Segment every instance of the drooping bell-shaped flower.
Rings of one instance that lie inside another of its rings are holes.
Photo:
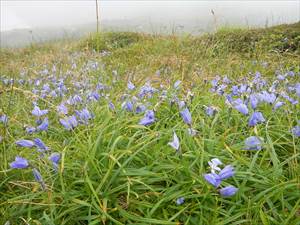
[[[146,111],[146,112],[144,116],[140,121],[139,124],[142,125],[147,126],[155,122],[154,110],[153,112],[153,110],[150,110]]]
[[[265,122],[265,118],[263,116],[261,112],[257,112],[257,111],[253,113],[250,118],[248,124],[250,126],[254,126],[260,123],[261,123]]]
[[[229,197],[234,195],[238,190],[239,189],[235,187],[231,185],[220,189],[220,192],[221,196],[225,197]]]
[[[252,136],[248,137],[245,141],[245,150],[261,150],[262,148],[262,142],[260,138],[255,136]]]
[[[35,105],[33,110],[32,111],[32,115],[37,116],[35,117],[40,117],[47,114],[48,112],[48,110],[47,109],[43,110],[42,110],[36,105]]]
[[[219,175],[214,173],[210,173],[208,174],[204,174],[204,178],[205,180],[216,188],[220,185],[222,180],[221,179]]]
[[[180,144],[179,139],[174,131],[173,136],[173,140],[167,144],[169,145],[177,151],[179,151]]]
[[[186,124],[191,125],[192,123],[192,117],[190,112],[188,108],[187,107],[183,109],[180,113],[180,114],[182,118]]]
[[[17,156],[16,155],[15,159],[16,160],[10,163],[10,167],[16,169],[23,169],[28,167],[29,165],[28,161],[27,160],[27,159]]]
[[[31,148],[35,146],[35,143],[33,141],[29,140],[23,140],[25,139],[16,141],[16,144],[21,147],[24,147]]]

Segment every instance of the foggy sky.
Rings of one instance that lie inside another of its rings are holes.
[[[100,5],[100,17],[101,21],[110,20],[127,20],[144,21],[141,23],[152,22],[158,22],[168,25],[172,22],[179,25],[182,21],[192,21],[212,19],[211,9],[213,9],[219,23],[236,24],[263,25],[267,19],[271,25],[274,24],[296,22],[300,20],[300,1],[248,1],[244,0],[236,1],[183,1],[142,1],[130,1],[98,0]],[[1,31],[19,28],[47,27],[51,26],[60,27],[90,23],[95,21],[95,0],[34,0],[30,1],[26,0],[1,0]]]

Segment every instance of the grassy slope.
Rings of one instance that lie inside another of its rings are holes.
[[[50,44],[12,51],[6,50],[1,51],[1,73],[11,77],[18,77],[21,69],[26,68],[32,78],[46,64],[50,69],[54,62],[63,72],[71,68],[72,59],[77,63],[77,69],[72,70],[73,77],[68,81],[91,79],[101,77],[104,83],[111,84],[114,77],[111,71],[118,70],[119,78],[110,92],[112,101],[120,108],[117,100],[126,90],[126,83],[129,78],[139,87],[149,78],[154,86],[165,85],[169,87],[178,79],[183,80],[183,90],[178,93],[182,98],[190,88],[196,97],[189,106],[192,113],[194,127],[199,131],[199,135],[193,138],[187,135],[186,130],[187,126],[183,123],[176,108],[164,103],[157,110],[157,122],[152,126],[145,128],[136,125],[142,116],[119,111],[113,113],[108,109],[105,99],[91,106],[96,116],[91,126],[78,128],[73,132],[64,131],[58,123],[52,104],[43,104],[52,110],[49,116],[51,126],[48,132],[34,135],[43,139],[46,144],[63,155],[58,174],[54,174],[50,167],[37,160],[35,162],[49,187],[48,192],[43,192],[33,180],[30,170],[26,171],[9,170],[8,163],[12,161],[17,153],[27,157],[32,157],[32,151],[18,148],[13,144],[18,138],[33,138],[24,132],[23,125],[35,122],[30,114],[32,95],[22,87],[12,90],[3,86],[0,103],[3,111],[9,115],[10,121],[8,129],[0,128],[5,139],[1,144],[0,187],[0,224],[8,220],[15,224],[23,224],[25,220],[30,224],[179,224],[283,224],[292,225],[300,222],[299,212],[300,200],[299,182],[300,172],[299,157],[300,145],[299,140],[293,138],[289,131],[300,116],[299,103],[294,109],[290,106],[284,110],[293,112],[288,114],[283,110],[274,115],[268,107],[261,108],[269,121],[252,129],[248,128],[246,119],[237,112],[227,108],[222,98],[209,92],[210,85],[206,81],[212,79],[216,74],[227,75],[232,78],[248,77],[250,72],[260,71],[264,76],[274,77],[274,70],[286,71],[290,70],[299,71],[299,24],[278,27],[265,30],[221,30],[217,34],[200,37],[163,37],[134,34],[106,34],[104,38],[93,37],[77,43]],[[213,157],[218,157],[226,164],[233,164],[238,174],[227,182],[240,188],[238,194],[230,199],[223,199],[203,179],[202,174],[208,171],[207,162]],[[241,150],[245,138],[255,134],[264,137],[266,145],[264,150],[259,152],[246,152]],[[167,144],[171,140],[173,129],[177,133],[181,141],[182,157],[177,156]],[[105,67],[99,70],[87,73],[80,73],[79,69],[88,60],[101,62]],[[215,105],[221,110],[214,118],[206,117],[202,105]],[[110,55],[102,57],[96,52],[91,52],[91,48],[110,51]],[[178,207],[174,201],[181,196],[185,196],[186,203]],[[154,75],[157,70],[162,71],[160,76]],[[267,62],[269,66],[264,66],[262,62]],[[288,35],[288,41],[282,41]],[[59,102],[50,100],[55,105]],[[152,100],[154,106],[157,98]]]

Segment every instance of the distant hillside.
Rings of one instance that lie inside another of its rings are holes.
[[[225,27],[219,29],[217,32],[191,36],[185,42],[186,46],[194,47],[194,49],[201,48],[209,49],[214,54],[218,54],[219,52],[234,53],[232,52],[241,53],[257,54],[258,51],[264,51],[287,52],[300,53],[300,22],[297,23],[281,25],[268,28],[261,28],[249,29]],[[126,47],[131,44],[140,43],[147,40],[152,39],[153,35],[150,35],[131,32],[109,32],[99,35],[101,36],[93,35],[81,42],[83,47],[86,47],[100,51]]]

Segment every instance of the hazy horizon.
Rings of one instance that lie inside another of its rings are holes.
[[[269,26],[284,23],[292,23],[300,20],[300,1],[128,1],[98,0],[99,3],[100,21],[133,21],[142,26],[146,23],[158,23],[165,26],[169,26],[173,24],[179,25],[187,22],[192,23],[206,24],[213,23],[214,18],[210,10],[213,10],[218,24],[258,26],[264,26],[267,20]],[[49,1],[30,1],[26,0],[20,1],[1,0],[1,31],[7,31],[15,29],[61,27],[76,26],[91,23],[95,23],[96,17],[95,0],[85,0],[65,1],[61,0]]]

